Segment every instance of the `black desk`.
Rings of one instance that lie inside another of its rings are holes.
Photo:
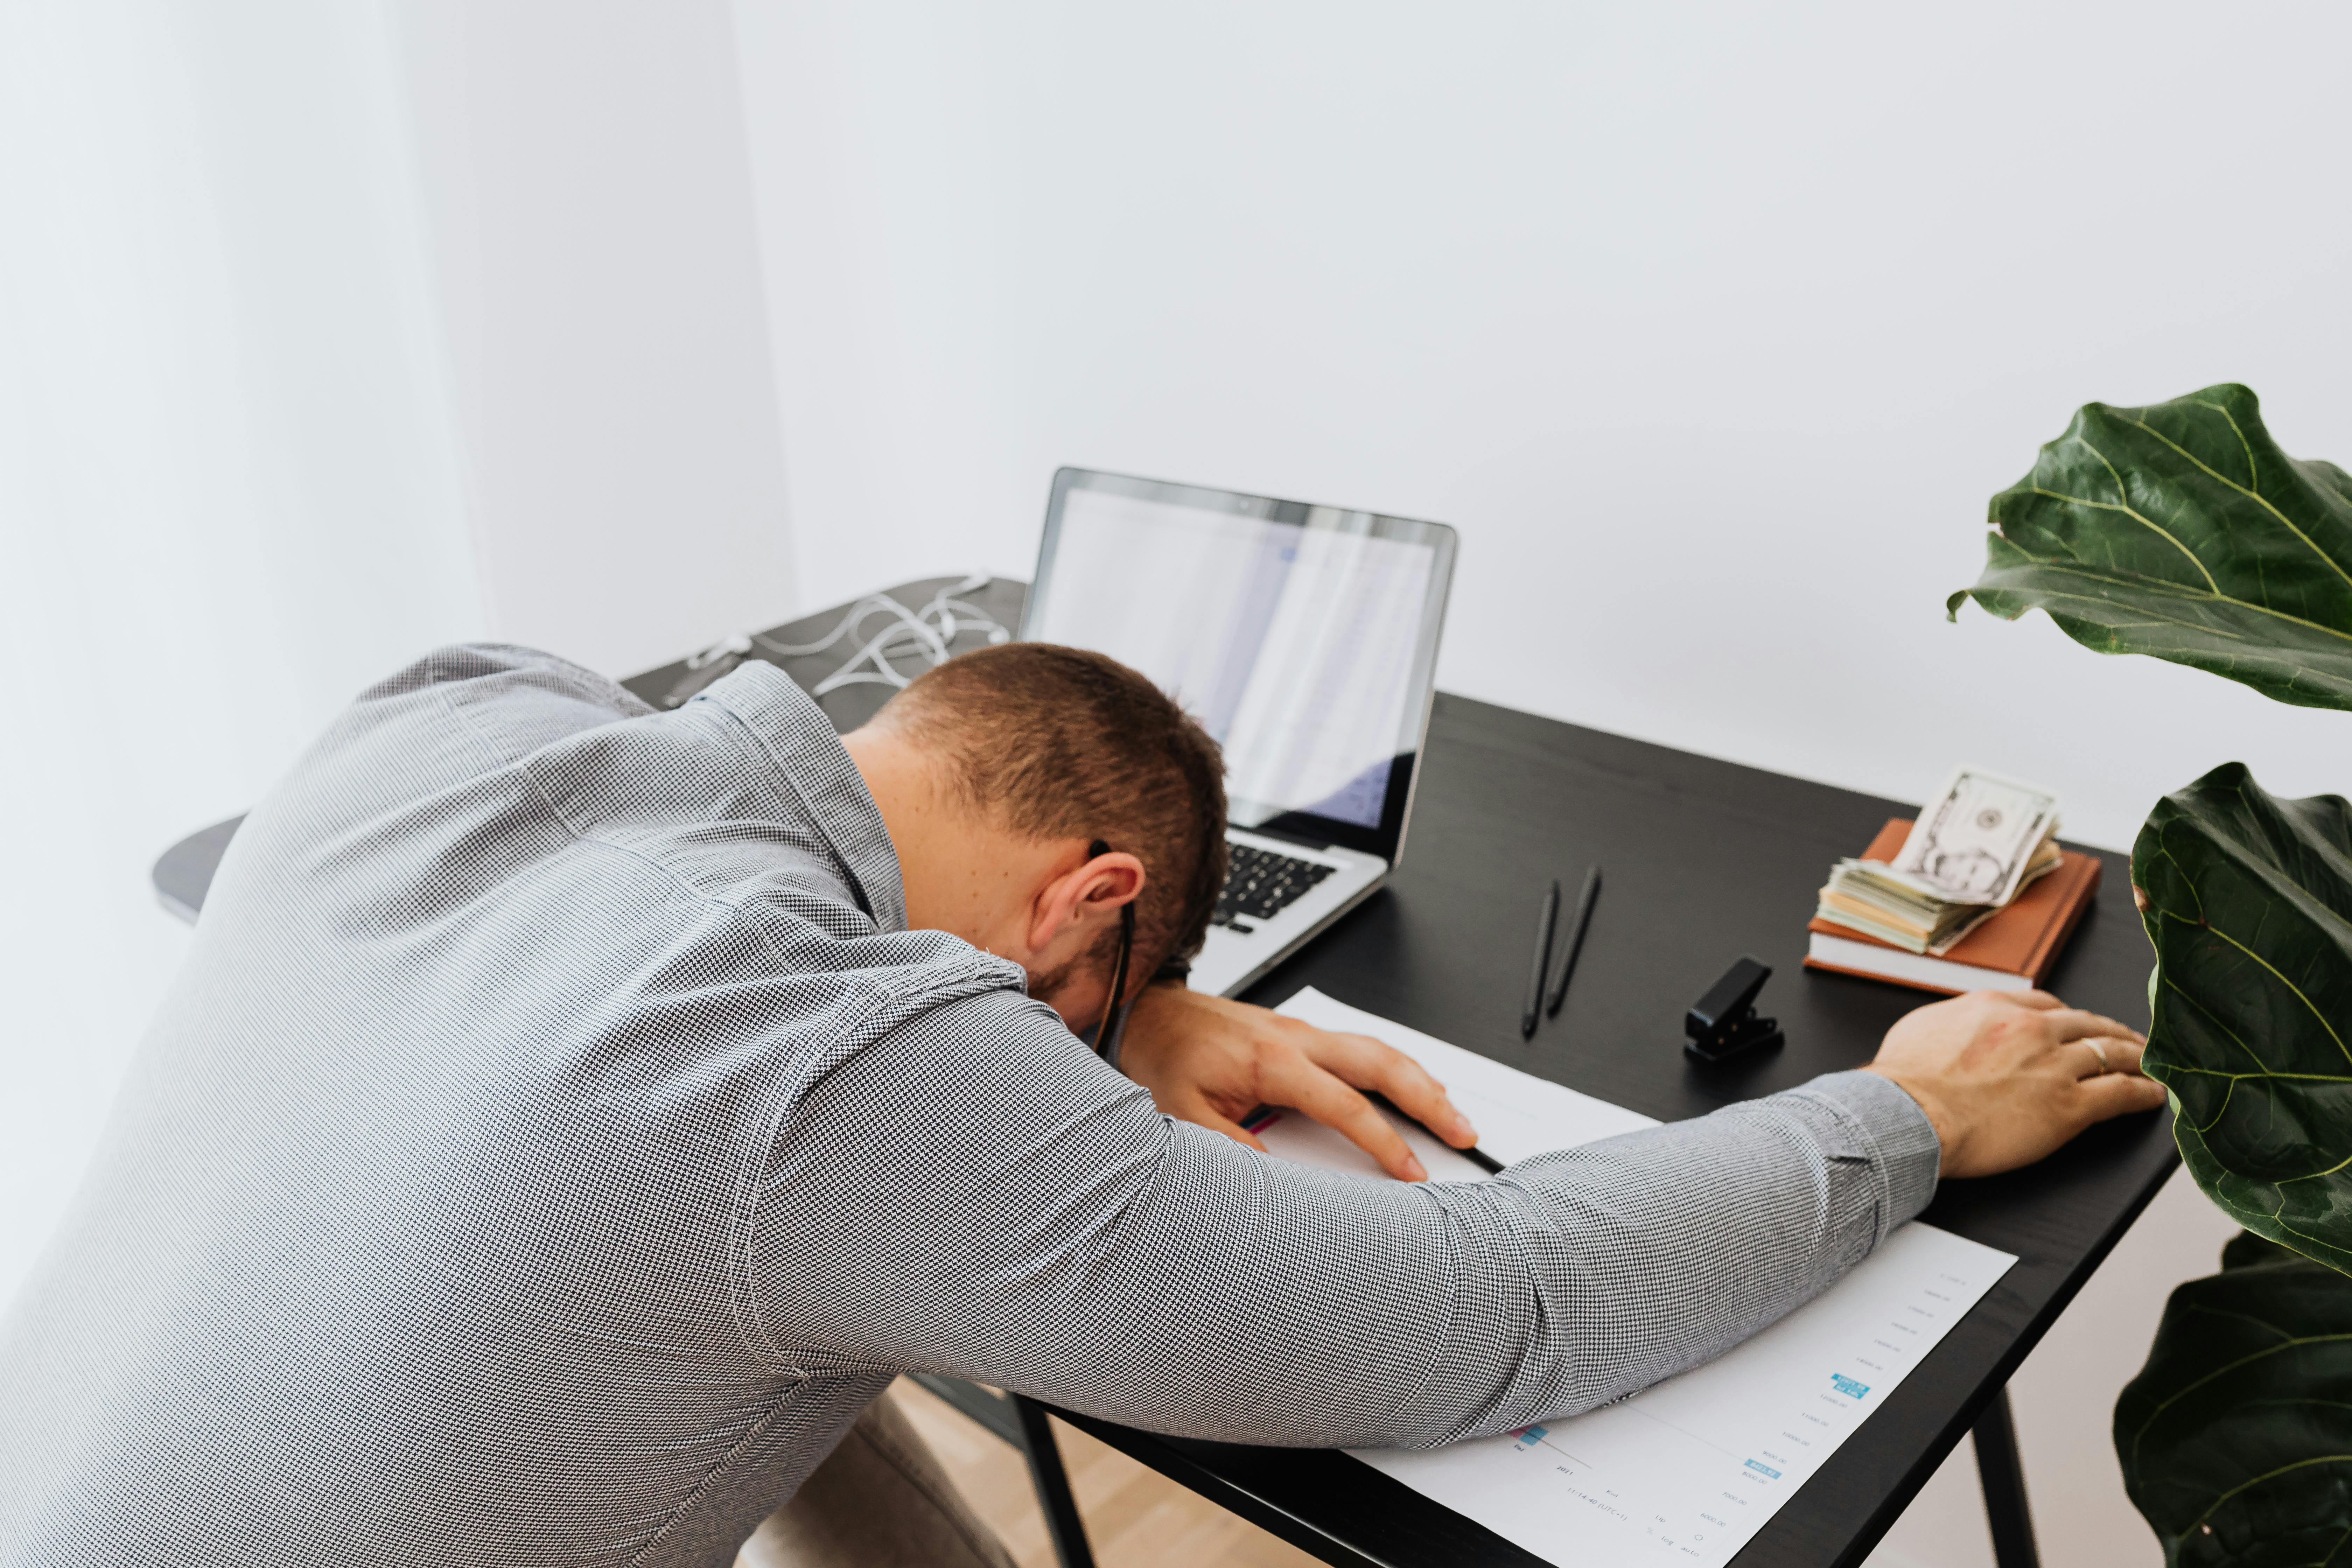
[[[1894,1019],[1931,998],[1898,986],[1800,970],[1815,892],[1832,859],[1859,851],[1899,805],[1440,694],[1404,858],[1391,884],[1247,997],[1272,1005],[1306,985],[1479,1053],[1665,1121],[1685,1118],[1865,1062]],[[2096,1128],[2045,1163],[2000,1178],[1946,1184],[1925,1218],[2021,1260],[1736,1558],[1739,1568],[1856,1564],[1866,1556],[2170,1173],[2177,1160],[2165,1117],[2152,1113]],[[1171,1439],[1059,1411],[1072,1424],[1335,1564],[1528,1565],[1541,1561],[1345,1455]],[[2095,903],[2050,983],[2071,1002],[2131,1022],[2144,1021],[2151,955],[2129,901],[2128,860],[2109,856]],[[1608,878],[1565,1007],[1527,1044],[1517,1035],[1532,919],[1543,879],[1557,874],[1568,888],[1596,859]],[[1780,1018],[1789,1044],[1760,1059],[1711,1070],[1687,1066],[1680,1049],[1682,1009],[1743,952],[1775,968],[1759,1007]]]
[[[1664,1120],[1685,1118],[1864,1062],[1894,1019],[1928,998],[1915,991],[1799,969],[1814,891],[1833,858],[1859,850],[1896,805],[1441,694],[1403,862],[1391,884],[1249,996],[1271,1005],[1306,984],[1496,1059]],[[2000,1178],[1947,1185],[1926,1218],[2021,1260],[1736,1559],[1741,1568],[1859,1563],[1980,1413],[1979,1457],[2008,1434],[2003,1384],[2168,1175],[2177,1160],[2164,1117],[2153,1113],[2097,1128],[2043,1163]],[[1344,1455],[1174,1439],[1057,1412],[1126,1453],[1335,1564],[1534,1564],[1540,1560]],[[2051,982],[2070,1001],[2128,1021],[2143,1020],[2150,954],[2129,902],[2127,861],[2107,857],[2104,889]],[[1517,1031],[1540,879],[1574,879],[1598,859],[1608,879],[1566,1006],[1529,1044]],[[1709,1071],[1687,1066],[1679,1049],[1681,1010],[1743,951],[1775,967],[1761,1008],[1780,1018],[1789,1044],[1762,1058]],[[1988,1497],[2000,1537],[2004,1488],[2015,1486],[2014,1454],[1988,1467]],[[2012,1530],[2003,1562],[2021,1562]]]

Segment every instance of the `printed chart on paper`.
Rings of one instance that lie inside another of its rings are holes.
[[[1898,1229],[1876,1252],[1821,1297],[1721,1357],[1612,1405],[1504,1436],[1427,1452],[1357,1451],[1354,1456],[1548,1560],[1591,1568],[1657,1563],[1725,1565],[2016,1260],[2011,1256],[1916,1221]],[[1322,1026],[1370,1034],[1413,1056],[1450,1088],[1466,1077],[1460,1101],[1501,1101],[1499,1074],[1521,1079],[1520,1115],[1538,1105],[1551,1110],[1559,1136],[1539,1147],[1559,1148],[1646,1124],[1649,1120],[1538,1080],[1308,992],[1283,1007]],[[1290,1118],[1260,1134],[1277,1153],[1323,1163],[1330,1144]],[[1515,1126],[1508,1140],[1494,1140],[1482,1124],[1482,1137],[1500,1159],[1525,1158],[1536,1130]],[[1475,1121],[1486,1105],[1463,1103]]]

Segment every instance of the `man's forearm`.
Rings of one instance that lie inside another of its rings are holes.
[[[1368,1181],[1275,1161],[1202,1128],[1167,1120],[1031,1003],[981,999],[885,1044],[841,1066],[806,1102],[775,1162],[749,1248],[765,1343],[796,1367],[890,1367],[951,1372],[1139,1426],[1235,1440],[1311,1446],[1419,1446],[1507,1428],[1614,1398],[1718,1352],[1822,1290],[1927,1200],[1937,1167],[1933,1130],[1902,1089],[1881,1079],[1842,1074],[1790,1094],[1523,1163],[1495,1181],[1460,1185]]]
[[[1495,1363],[1468,1333],[1430,1383],[1469,1398],[1425,1398],[1400,1410],[1400,1441],[1417,1446],[1503,1430],[1602,1404],[1716,1356],[1825,1289],[1933,1196],[1938,1154],[1933,1129],[1914,1101],[1882,1078],[1845,1072],[1764,1100],[1524,1162],[1476,1188],[1435,1188],[1466,1238],[1465,1299],[1524,1297],[1535,1310],[1522,1324],[1524,1353]]]

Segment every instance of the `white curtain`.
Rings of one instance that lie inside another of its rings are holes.
[[[0,720],[0,1078],[11,1112],[0,1168],[0,1300],[12,1293],[78,1179],[124,1062],[170,979],[187,938],[148,891],[152,859],[180,835],[249,805],[349,693],[425,647],[484,629],[389,27],[373,0],[0,0],[0,651],[8,701]]]

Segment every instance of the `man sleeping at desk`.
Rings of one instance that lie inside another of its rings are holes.
[[[677,711],[654,713],[602,677],[507,647],[442,650],[362,695],[239,830],[75,1209],[0,1333],[0,1553],[11,1564],[697,1564],[1005,1561],[879,1395],[901,1371],[948,1373],[1150,1429],[1273,1445],[1439,1445],[1587,1409],[1713,1356],[1820,1292],[1927,1203],[1937,1181],[2035,1161],[2095,1121],[2160,1104],[2131,1029],[2039,995],[1961,997],[1909,1014],[1869,1067],[1706,1116],[1521,1163],[1488,1183],[1432,1184],[1360,1090],[1376,1089],[1458,1146],[1475,1132],[1402,1054],[1187,990],[1162,972],[1200,942],[1223,875],[1224,797],[1215,745],[1146,679],[1098,655],[1016,642],[941,665],[845,738],[772,666],[749,663]],[[1250,1148],[1236,1118],[1262,1100],[1293,1106],[1355,1137],[1400,1181],[1375,1183],[1284,1163]],[[1081,1038],[1132,1000],[1119,1069]]]

